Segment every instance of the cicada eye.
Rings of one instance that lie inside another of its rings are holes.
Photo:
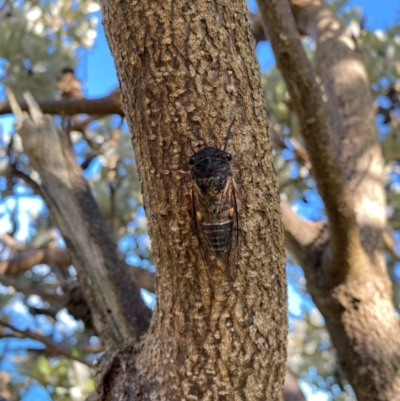
[[[194,157],[190,157],[188,160],[188,164],[191,166],[195,164],[195,160]]]
[[[231,161],[232,159],[232,155],[229,153],[227,153],[226,157],[228,161]]]

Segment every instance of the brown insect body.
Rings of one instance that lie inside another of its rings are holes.
[[[232,155],[220,149],[213,147],[206,147],[197,152],[188,159],[192,182],[192,208],[196,231],[204,258],[210,260],[210,253],[221,259],[231,272],[235,264],[235,251],[238,241],[238,219],[236,197],[236,186],[233,178],[231,165]]]

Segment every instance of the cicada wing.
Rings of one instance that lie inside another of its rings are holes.
[[[195,228],[195,232],[198,239],[201,253],[204,261],[211,265],[211,259],[210,255],[212,251],[209,246],[207,239],[204,234],[202,230],[201,223],[211,215],[206,201],[204,200],[202,195],[197,188],[194,183],[191,191],[192,199],[192,215],[194,223]]]
[[[210,208],[209,204],[194,183],[192,189],[192,213],[195,226],[195,231],[198,238],[203,259],[209,266],[214,266],[217,259],[222,260],[228,281],[232,281],[236,275],[236,268],[238,260],[238,255],[239,237],[238,230],[239,226],[238,213],[238,208],[236,194],[237,190],[233,178],[230,177],[224,190],[219,200],[219,209],[217,213],[213,212]],[[215,239],[210,238],[219,231],[219,245],[225,241],[229,241],[228,246],[222,254],[212,244]],[[207,232],[204,232],[204,228],[208,226]],[[226,226],[230,227],[228,232]]]

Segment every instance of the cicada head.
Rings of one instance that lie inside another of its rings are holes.
[[[216,195],[222,192],[226,185],[228,177],[232,174],[231,164],[232,158],[231,154],[217,148],[211,147],[206,147],[195,153],[187,160],[190,167],[192,179],[193,179],[200,190],[205,195]]]

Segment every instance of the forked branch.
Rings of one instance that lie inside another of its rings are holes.
[[[292,208],[288,202],[281,200],[281,205],[285,236],[285,245],[290,253],[305,270],[311,268],[314,257],[319,250],[315,246],[316,241],[323,231],[326,223],[320,222],[310,222],[300,217]]]
[[[346,275],[350,267],[348,263],[349,253],[355,247],[359,246],[359,236],[351,201],[346,189],[345,181],[331,139],[328,124],[328,119],[322,98],[313,69],[300,40],[299,34],[292,14],[288,0],[258,0],[259,11],[262,23],[273,48],[279,68],[284,78],[293,103],[293,107],[298,117],[306,149],[310,158],[319,192],[324,201],[331,235],[332,253],[335,257],[332,274],[336,282],[342,280]]]

